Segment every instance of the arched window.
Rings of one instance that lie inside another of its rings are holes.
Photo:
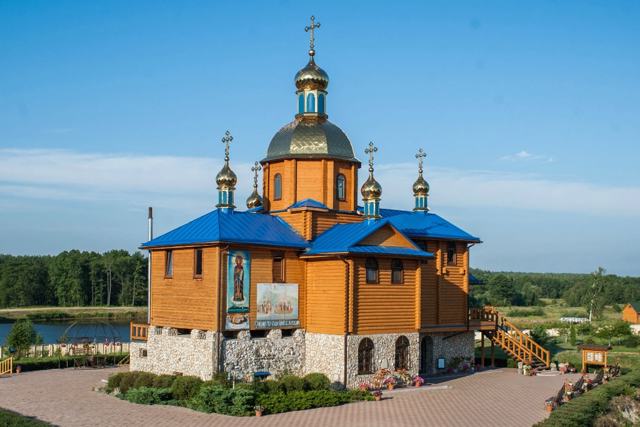
[[[396,341],[395,346],[395,370],[404,369],[408,370],[409,366],[409,348],[410,344],[408,338],[404,336],[400,336]]]
[[[306,112],[314,113],[316,111],[315,104],[315,96],[313,93],[309,93],[307,97],[307,105]]]
[[[371,339],[365,338],[360,341],[358,349],[358,374],[360,375],[373,373],[373,359],[374,345]]]
[[[274,177],[274,200],[280,200],[282,197],[282,178],[280,174],[276,174]]]
[[[346,179],[344,175],[340,174],[337,176],[336,183],[336,191],[337,199],[343,202],[346,198]]]
[[[324,114],[325,110],[325,95],[323,94],[319,94],[318,97],[318,113]]]
[[[371,284],[377,284],[379,281],[379,274],[378,263],[375,258],[367,258],[365,263],[366,273],[366,283]]]
[[[392,280],[392,284],[402,284],[403,282],[403,264],[402,260],[398,259],[392,259],[391,262]]]
[[[304,112],[304,94],[300,94],[298,97],[298,112],[299,114],[303,114]]]

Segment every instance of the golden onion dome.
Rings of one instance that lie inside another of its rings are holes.
[[[262,198],[258,193],[256,189],[254,188],[253,192],[251,194],[247,199],[246,204],[248,209],[258,208],[259,207],[263,206],[263,202]]]
[[[307,65],[298,72],[295,77],[295,84],[298,90],[308,89],[315,90],[321,90],[326,91],[329,83],[329,75],[315,63],[313,56],[312,55]]]
[[[267,151],[267,155],[263,162],[288,158],[330,158],[357,162],[351,142],[343,131],[337,126],[327,120],[307,120],[303,118],[298,118],[284,126],[275,134],[270,143]]]
[[[369,177],[364,183],[361,188],[361,193],[364,200],[380,199],[382,192],[382,188],[380,184],[374,178],[372,173],[370,173]]]
[[[423,177],[421,173],[415,182],[414,182],[413,186],[413,190],[414,196],[421,195],[428,195],[429,189],[429,184]]]
[[[216,177],[216,182],[219,189],[228,188],[235,188],[237,181],[237,177],[235,173],[231,169],[229,166],[228,161],[226,161],[223,167],[219,172]]]

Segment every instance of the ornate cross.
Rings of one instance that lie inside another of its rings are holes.
[[[225,143],[225,161],[229,161],[229,146],[232,141],[233,141],[233,137],[227,129],[224,136],[221,140],[224,145]]]
[[[258,174],[259,172],[262,168],[259,162],[257,160],[252,168],[251,166],[251,170],[254,174],[254,189],[257,189],[258,183]]]
[[[422,150],[424,149],[420,148],[415,156],[418,160],[419,168],[419,173],[422,174],[423,172],[423,159],[426,158],[426,153]]]
[[[373,142],[368,143],[368,148],[365,149],[364,152],[369,155],[369,171],[373,173],[374,157],[374,153],[378,151],[378,150],[377,146],[376,148]]]
[[[312,15],[310,19],[311,21],[311,25],[305,27],[305,32],[310,32],[310,54],[315,51],[314,50],[315,41],[314,36],[314,30],[318,28],[322,25],[318,22],[316,25],[315,20],[315,16]]]

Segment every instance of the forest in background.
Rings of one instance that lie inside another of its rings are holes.
[[[113,305],[124,306],[147,305],[147,258],[140,252],[130,253],[125,250],[112,250],[104,253],[73,251],[63,252],[54,256],[22,256],[0,255],[0,308],[6,308],[36,306],[109,306]]]

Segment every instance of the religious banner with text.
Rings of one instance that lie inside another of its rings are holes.
[[[296,327],[300,325],[298,317],[298,284],[288,283],[257,283],[257,305],[256,328],[262,329]]]
[[[238,330],[245,329],[249,329],[249,308],[250,286],[250,254],[246,251],[230,251],[228,258],[227,281],[227,304],[226,329]]]

